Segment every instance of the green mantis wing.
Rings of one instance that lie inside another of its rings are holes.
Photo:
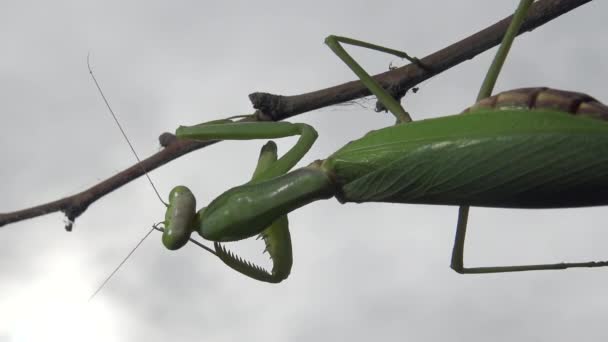
[[[335,177],[342,185],[338,198],[344,202],[386,202],[484,206],[491,207],[542,208],[571,207],[608,204],[608,123],[555,111],[487,110],[468,114],[425,120],[375,131],[339,150],[326,161],[327,167],[333,170]]]

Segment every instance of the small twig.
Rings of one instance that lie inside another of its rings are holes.
[[[86,210],[90,204],[116,189],[150,171],[192,151],[211,145],[218,141],[195,142],[175,139],[170,133],[163,133],[159,138],[164,149],[144,160],[82,192],[62,199],[34,207],[13,212],[0,214],[0,226],[58,211],[63,212],[71,222]],[[393,89],[401,89],[402,93],[418,84],[499,44],[501,38],[505,32],[511,17],[510,16],[481,31],[421,59],[422,63],[432,72],[411,64],[374,76],[383,86]],[[358,80],[332,87],[296,96],[284,96],[265,93],[254,93],[249,96],[254,108],[258,109],[257,118],[264,121],[273,120],[278,121],[313,110],[364,97],[371,94]],[[532,30],[592,0],[540,0],[533,4],[519,34]]]

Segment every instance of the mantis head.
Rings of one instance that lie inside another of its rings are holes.
[[[257,280],[273,283],[277,283],[288,277],[292,264],[291,240],[286,216],[282,216],[261,231],[259,237],[263,238],[266,246],[264,252],[268,252],[273,262],[273,268],[270,273],[261,267],[243,259],[231,252],[214,239],[214,251],[192,240],[197,244],[215,255],[227,265],[241,273]],[[191,191],[186,186],[177,186],[169,194],[169,204],[166,211],[162,241],[166,248],[173,250],[183,247],[188,241],[192,232],[196,230],[200,232],[207,208],[203,208],[195,214],[195,199]],[[244,239],[251,236],[239,234],[236,238],[228,239],[231,241]],[[220,241],[229,240],[224,238]]]
[[[191,191],[186,186],[175,186],[169,194],[169,203],[165,215],[165,226],[162,237],[163,245],[170,250],[175,250],[184,246],[189,240],[193,225],[193,220],[195,216],[196,200]]]

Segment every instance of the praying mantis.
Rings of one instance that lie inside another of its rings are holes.
[[[300,140],[279,159],[274,142],[269,142],[263,147],[251,181],[228,190],[197,212],[195,197],[186,186],[177,186],[170,193],[164,224],[163,243],[169,249],[178,249],[185,245],[193,232],[214,243],[216,255],[230,267],[253,279],[274,283],[280,282],[289,276],[293,264],[287,214],[314,201],[335,197],[341,202],[377,202],[452,205],[460,206],[451,266],[458,273],[487,273],[606,266],[606,262],[571,263],[465,268],[462,262],[469,206],[505,208],[560,208],[608,205],[608,128],[608,108],[588,95],[545,88],[525,88],[490,96],[493,85],[531,1],[522,0],[483,85],[477,103],[461,114],[413,122],[410,116],[396,99],[372,79],[340,45],[347,44],[368,48],[402,57],[424,68],[420,61],[402,52],[344,37],[328,36],[326,43],[351,69],[396,119],[396,125],[371,132],[341,148],[324,160],[318,160],[306,167],[290,171],[306,154],[317,137],[316,131],[307,124],[282,122],[259,122],[239,123],[225,120],[178,128],[175,135],[180,139],[208,140],[213,139],[236,140],[273,139],[298,135]],[[273,262],[273,270],[269,272],[229,252],[220,243],[245,239],[260,235]]]

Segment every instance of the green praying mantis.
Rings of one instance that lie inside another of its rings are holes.
[[[213,139],[236,140],[273,139],[298,135],[299,139],[291,149],[279,158],[272,140],[263,147],[251,181],[227,191],[197,212],[195,197],[186,186],[177,186],[171,191],[164,222],[163,244],[172,251],[185,245],[194,231],[207,240],[213,241],[216,255],[228,266],[256,280],[277,283],[289,277],[292,264],[291,242],[287,214],[314,201],[335,197],[341,202],[380,202],[449,205],[460,206],[451,266],[458,273],[485,273],[606,266],[607,262],[568,263],[466,268],[462,263],[469,206],[508,208],[558,208],[608,205],[608,123],[608,107],[585,94],[541,88],[523,88],[491,96],[491,89],[532,0],[522,0],[482,86],[477,103],[460,114],[414,122],[399,102],[384,89],[342,48],[341,44],[355,45],[403,57],[423,68],[421,61],[402,52],[344,37],[330,36],[324,41],[352,70],[396,119],[396,125],[371,132],[351,142],[323,160],[318,160],[303,168],[290,171],[307,153],[317,137],[316,131],[307,124],[282,122],[257,122],[239,123],[223,120],[176,129],[178,139]],[[258,235],[262,237],[274,265],[270,272],[229,252],[221,243],[246,239]]]

